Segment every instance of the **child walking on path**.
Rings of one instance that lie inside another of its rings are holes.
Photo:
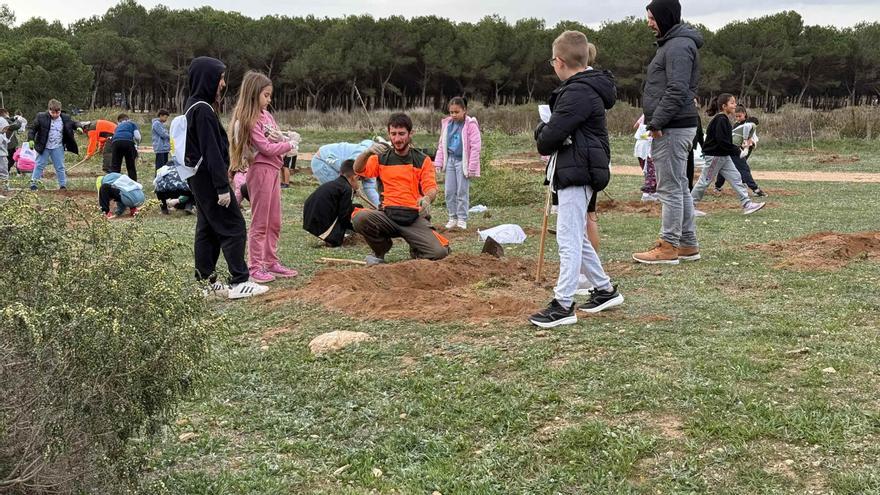
[[[610,73],[590,69],[589,64],[596,54],[590,47],[584,34],[576,31],[565,31],[554,42],[551,63],[562,84],[552,94],[549,102],[552,112],[549,122],[540,124],[535,132],[538,152],[543,155],[552,155],[548,165],[547,177],[551,190],[558,196],[557,239],[560,262],[560,271],[555,290],[555,297],[547,308],[531,316],[528,321],[537,326],[547,328],[576,323],[574,296],[578,287],[579,273],[585,273],[593,289],[590,293],[590,300],[578,308],[584,312],[594,313],[622,304],[624,299],[604,270],[598,255],[586,236],[588,218],[587,211],[592,196],[606,187],[610,180],[610,147],[607,128],[606,111],[616,102],[616,88]]]
[[[707,162],[697,183],[692,192],[692,196],[695,203],[702,200],[706,190],[718,173],[723,176],[729,181],[739,197],[743,210],[743,214],[748,215],[764,207],[765,203],[754,203],[750,200],[742,181],[739,172],[734,165],[732,156],[739,156],[740,148],[732,142],[732,127],[729,119],[736,111],[736,98],[729,94],[720,94],[709,107],[708,114],[714,117],[707,127],[703,151]]]
[[[449,219],[445,227],[449,229],[456,227],[467,230],[467,224],[469,205],[469,191],[471,179],[480,175],[481,134],[477,119],[467,115],[467,100],[462,97],[453,97],[449,104],[449,117],[444,118],[441,124],[441,132],[435,159],[435,166],[438,171],[445,171],[445,198]]]
[[[736,125],[733,131],[734,136],[734,144],[740,145],[742,151],[737,155],[731,157],[738,171],[740,172],[743,183],[751,189],[757,197],[765,197],[768,195],[757,184],[752,175],[748,160],[758,141],[756,130],[758,123],[757,119],[749,117],[746,108],[739,104],[736,109],[735,119]],[[716,192],[720,192],[724,184],[725,180],[723,176],[719,176],[716,180],[715,185]]]
[[[647,129],[647,127],[644,123],[644,114],[633,124],[636,131],[634,137],[636,141],[634,148],[634,156],[638,159],[640,167],[643,171],[644,177],[644,183],[640,190],[642,191],[642,201],[657,201],[656,189],[657,183],[655,168],[651,154],[651,144],[653,139]]]
[[[247,164],[247,176],[246,180],[251,210],[252,220],[248,236],[248,266],[252,281],[263,283],[272,281],[277,277],[295,277],[298,272],[283,265],[277,255],[281,226],[281,191],[279,178],[284,155],[297,150],[298,138],[296,134],[289,140],[278,131],[276,122],[267,109],[271,101],[273,88],[271,80],[260,72],[250,71],[245,74],[231,121],[232,164]]]

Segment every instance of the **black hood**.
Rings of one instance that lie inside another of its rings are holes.
[[[659,38],[663,37],[676,25],[681,23],[681,6],[678,0],[653,0],[645,9],[651,12],[660,30]]]
[[[603,106],[607,110],[612,108],[616,101],[617,94],[615,81],[613,75],[610,71],[602,70],[587,70],[576,74],[565,81],[563,87],[575,84],[584,84],[589,86],[599,95],[603,102]]]
[[[663,37],[657,40],[657,45],[661,46],[671,39],[679,37],[683,37],[692,39],[698,49],[702,47],[704,43],[703,35],[698,31],[692,27],[686,24],[677,24],[670,29]]]
[[[188,70],[189,79],[188,83],[190,98],[192,100],[205,101],[214,105],[217,96],[217,92],[221,77],[227,68],[220,60],[209,57],[198,57],[193,60]]]

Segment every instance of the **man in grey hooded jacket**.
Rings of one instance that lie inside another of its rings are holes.
[[[681,7],[678,0],[653,0],[647,7],[648,26],[655,32],[658,49],[648,68],[642,101],[646,126],[653,136],[652,154],[657,176],[657,191],[662,207],[661,236],[650,251],[633,254],[634,261],[651,264],[678,264],[680,260],[694,261],[700,258],[696,233],[693,202],[689,192],[686,170],[687,160],[699,121],[698,111],[693,102],[699,83],[700,67],[698,50],[703,44],[703,37],[698,31],[681,22]]]

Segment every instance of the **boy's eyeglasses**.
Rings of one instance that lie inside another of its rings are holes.
[[[549,58],[548,62],[550,66],[555,68],[555,62],[558,58],[559,57],[554,57],[550,59]]]

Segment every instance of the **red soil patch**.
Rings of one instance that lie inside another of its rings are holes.
[[[481,256],[458,254],[440,261],[412,260],[380,266],[343,269],[329,268],[319,271],[305,288],[269,292],[262,302],[270,304],[282,304],[290,298],[319,303],[330,309],[342,312],[358,318],[376,320],[410,320],[426,322],[450,321],[478,323],[497,321],[521,323],[537,309],[546,305],[548,294],[534,283],[535,261],[518,258],[497,259],[486,255]],[[558,269],[555,264],[547,263],[545,273],[550,278]]]
[[[830,232],[822,232],[786,241],[775,241],[767,244],[751,246],[781,259],[775,266],[800,271],[825,270],[833,270],[842,268],[854,261],[861,260],[880,260],[880,232],[864,232],[845,234]]]
[[[822,155],[822,157],[817,160],[818,163],[823,164],[838,164],[855,163],[860,161],[860,156],[855,154],[846,156],[835,154],[829,155]]]
[[[621,201],[611,199],[609,200],[600,200],[597,204],[597,210],[600,214],[612,212],[628,214],[642,214],[648,216],[659,217],[661,210],[661,202]],[[737,201],[724,202],[711,202],[703,201],[698,204],[697,208],[703,211],[737,210],[741,208]]]

